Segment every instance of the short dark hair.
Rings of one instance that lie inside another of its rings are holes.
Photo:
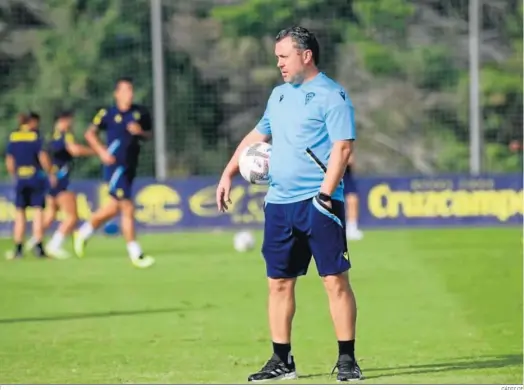
[[[74,116],[74,112],[73,111],[68,109],[58,111],[55,115],[55,121],[61,119],[67,118],[71,118]]]
[[[40,121],[40,115],[37,113],[33,111],[29,111],[29,112],[19,114],[18,117],[18,121],[20,125],[22,125],[26,124],[31,120],[35,120]]]
[[[123,76],[123,77],[118,78],[115,83],[114,88],[115,86],[115,90],[118,87],[120,83],[128,83],[132,85],[133,85],[133,80],[132,78],[127,76]]]
[[[311,50],[313,58],[315,65],[318,65],[320,61],[320,51],[319,44],[314,34],[305,28],[298,26],[294,26],[282,30],[277,34],[276,39],[276,43],[289,36],[299,49],[303,51],[306,50]]]

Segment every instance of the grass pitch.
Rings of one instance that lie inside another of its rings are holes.
[[[232,246],[232,233],[182,233],[141,237],[143,248],[156,257],[157,265],[147,270],[134,269],[127,260],[122,238],[96,238],[89,243],[86,259],[40,261],[29,258],[19,262],[0,262],[0,383],[244,383],[249,374],[258,370],[270,356],[270,342],[267,329],[265,268],[258,249],[248,254],[234,253]],[[517,228],[480,229],[370,231],[363,241],[349,244],[353,267],[351,275],[358,301],[357,356],[368,383],[523,383],[522,336],[523,301],[522,234]],[[309,275],[298,281],[298,309],[294,325],[293,348],[301,383],[332,383],[329,373],[336,360],[337,347],[322,286],[313,264]],[[9,241],[0,241],[0,251],[11,249]]]

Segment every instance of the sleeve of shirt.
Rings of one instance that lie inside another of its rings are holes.
[[[356,134],[354,114],[354,108],[351,101],[343,89],[329,95],[327,101],[327,108],[325,120],[330,140],[333,142],[344,140],[356,140]]]
[[[107,126],[107,109],[101,108],[94,117],[92,121],[92,124],[96,126],[97,128],[101,130],[105,130]]]
[[[271,135],[270,118],[269,120],[271,102],[274,91],[273,91],[268,100],[263,116],[255,127],[258,132],[264,135],[269,136]]]
[[[39,136],[34,142],[35,142],[35,148],[37,151],[39,153],[44,150],[44,143],[43,138]]]
[[[64,141],[65,145],[69,144],[73,144],[75,143],[75,139],[73,134],[69,132],[65,134]]]

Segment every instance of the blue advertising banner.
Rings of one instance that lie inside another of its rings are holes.
[[[431,226],[461,226],[522,224],[523,210],[522,176],[518,174],[505,175],[490,175],[482,177],[455,176],[423,177],[393,177],[359,178],[357,182],[360,199],[360,225],[364,228],[373,228]],[[150,179],[137,180],[134,193],[137,227],[141,232],[163,232],[199,228],[234,228],[263,226],[263,203],[267,187],[250,185],[241,179],[235,181],[231,192],[232,206],[229,212],[223,214],[217,211],[215,201],[216,177],[194,177],[186,179],[172,180],[161,182]],[[70,188],[77,193],[79,217],[83,220],[88,219],[93,211],[108,200],[107,185],[96,181],[76,181]],[[14,215],[12,186],[0,183],[0,233],[9,235]]]

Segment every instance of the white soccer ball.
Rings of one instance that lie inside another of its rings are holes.
[[[246,147],[241,153],[239,159],[239,167],[240,173],[245,180],[253,184],[268,184],[269,178],[269,161],[272,147],[270,144],[263,142],[258,142]]]
[[[237,233],[236,233],[234,237],[234,247],[237,252],[244,252],[249,251],[253,249],[255,245],[255,240],[254,236],[251,232],[247,231],[241,231]]]

